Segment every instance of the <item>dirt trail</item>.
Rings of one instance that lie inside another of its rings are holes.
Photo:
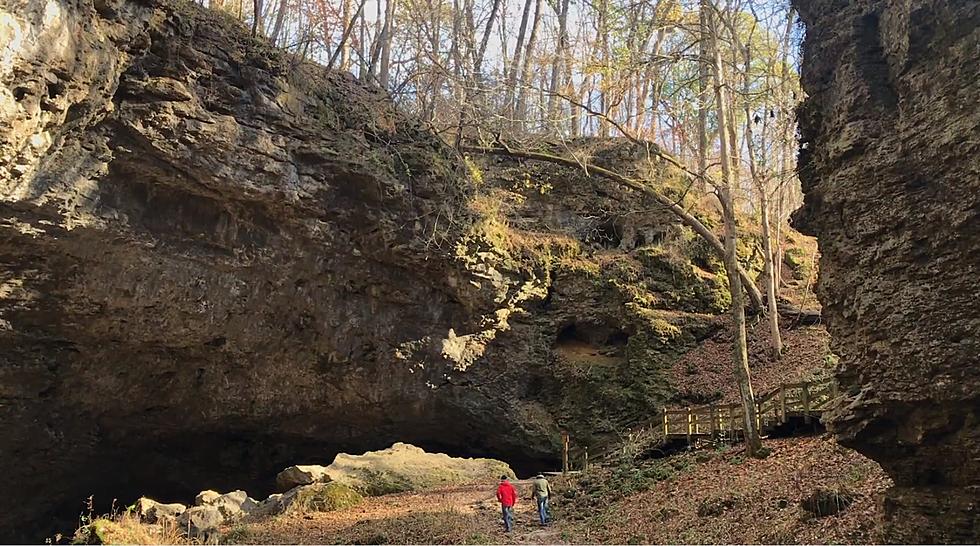
[[[495,494],[496,483],[456,486],[367,498],[358,506],[342,511],[302,514],[287,514],[241,525],[229,530],[236,542],[249,543],[327,544],[332,543],[485,543],[558,544],[567,542],[562,539],[560,522],[543,528],[538,525],[536,506],[529,498],[530,481],[517,481],[516,485],[521,495],[515,510],[515,528],[511,534],[504,533]]]

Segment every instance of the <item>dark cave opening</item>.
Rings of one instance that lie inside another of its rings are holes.
[[[585,238],[587,242],[595,243],[603,248],[610,249],[614,249],[619,248],[623,237],[623,229],[614,218],[609,218],[594,226]]]
[[[616,326],[595,322],[577,322],[573,321],[560,328],[556,336],[555,348],[561,352],[576,352],[589,351],[606,356],[624,356],[629,339],[629,333]]]
[[[338,453],[358,454],[386,448],[399,441],[413,444],[431,453],[443,453],[455,457],[487,457],[505,461],[522,478],[541,472],[560,468],[560,457],[523,452],[518,445],[492,445],[474,428],[467,435],[436,438],[438,427],[433,426],[432,430],[409,432],[399,438],[382,432],[369,441],[340,444],[316,439],[248,430],[186,432],[163,437],[133,437],[113,445],[100,446],[90,457],[76,465],[76,471],[65,477],[60,502],[17,528],[4,530],[0,543],[40,543],[59,534],[68,541],[83,517],[123,511],[142,496],[165,502],[177,502],[190,506],[198,492],[209,489],[224,492],[241,489],[259,501],[276,492],[275,475],[292,464],[313,464],[328,465]]]

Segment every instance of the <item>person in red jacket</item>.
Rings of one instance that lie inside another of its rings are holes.
[[[518,494],[516,489],[509,481],[507,475],[501,475],[500,482],[496,494],[497,499],[500,503],[506,532],[510,532],[513,527],[513,508],[517,501]]]

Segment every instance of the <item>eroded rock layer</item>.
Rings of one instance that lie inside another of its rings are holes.
[[[889,539],[899,542],[975,542],[980,535],[980,243],[980,3],[967,1],[929,0],[796,1],[806,27],[803,62],[803,85],[808,96],[800,112],[802,143],[800,167],[806,199],[795,223],[818,237],[822,255],[818,293],[841,363],[838,376],[848,396],[833,425],[842,442],[877,460],[896,481],[885,501]]]

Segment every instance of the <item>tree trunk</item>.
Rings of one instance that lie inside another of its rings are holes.
[[[765,184],[760,184],[760,204],[762,219],[762,232],[764,255],[764,274],[766,286],[768,305],[768,316],[771,340],[770,344],[773,358],[780,359],[783,349],[779,327],[779,316],[777,300],[777,281],[774,268],[770,227],[769,211],[770,207]]]
[[[511,122],[517,119],[515,115],[518,77],[522,69],[522,54],[524,50],[524,42],[527,30],[527,25],[529,20],[531,7],[535,0],[525,0],[523,12],[512,61],[510,68],[510,77],[508,82],[506,91],[507,95],[506,108],[506,112]]]
[[[262,0],[253,0],[253,19],[251,33],[253,37],[257,35],[258,31],[262,24],[262,11],[263,5]]]
[[[361,0],[358,9],[349,20],[346,25],[337,48],[332,55],[327,64],[327,70],[332,69],[339,55],[341,59],[340,70],[347,70],[343,60],[344,53],[349,51],[349,45],[350,37],[356,24],[357,20],[361,13],[367,0]]]
[[[768,306],[767,314],[770,332],[770,346],[772,357],[778,360],[782,353],[782,344],[779,326],[779,318],[776,295],[777,288],[773,262],[771,235],[770,208],[768,194],[769,188],[767,173],[759,173],[753,131],[753,118],[748,98],[751,94],[751,50],[749,45],[744,45],[743,93],[745,120],[745,138],[752,181],[758,193],[761,212],[761,227],[763,247],[764,281]],[[764,122],[762,137],[762,149],[765,150],[765,130],[767,126]]]
[[[474,63],[474,70],[477,77],[477,84],[482,86],[482,67],[496,15],[501,4],[501,0],[493,0],[491,10],[481,41]]]
[[[351,0],[343,0],[342,19],[346,25],[344,32],[338,45],[340,52],[339,63],[340,61],[339,69],[345,71],[349,69],[350,55],[349,36],[355,20],[360,11],[360,8],[357,13],[351,16]]]
[[[701,192],[707,192],[707,188],[705,183],[708,165],[708,148],[709,144],[707,130],[709,91],[709,80],[710,76],[708,44],[709,40],[709,30],[707,26],[708,9],[707,0],[701,0],[699,22],[699,56],[698,79],[698,103],[697,107],[698,121],[698,170],[702,177],[700,185]]]
[[[283,27],[286,12],[288,8],[287,0],[281,0],[278,5],[278,9],[276,11],[276,17],[269,39],[272,44],[277,45],[280,34]]]
[[[568,44],[567,23],[567,17],[570,0],[558,0],[557,6],[558,28],[558,50],[555,55],[552,63],[549,87],[548,110],[549,124],[555,129],[559,129],[560,125],[558,121],[560,108],[557,96],[560,88],[560,80],[563,75],[562,66],[566,60]]]
[[[526,128],[527,117],[527,97],[528,85],[531,75],[531,66],[540,18],[541,12],[541,0],[535,0],[535,9],[531,27],[529,34],[525,52],[523,58],[523,65],[520,78],[520,86],[518,90],[515,118],[518,120],[518,127]]]
[[[394,22],[395,16],[396,0],[386,0],[385,19],[381,40],[381,52],[378,83],[381,88],[387,91],[388,90],[390,75],[390,57],[394,31]]]
[[[714,83],[720,143],[722,175],[723,179],[718,192],[722,205],[724,220],[725,242],[724,262],[732,299],[731,309],[735,332],[733,352],[734,360],[734,374],[738,384],[743,406],[745,439],[749,456],[759,456],[762,452],[761,441],[757,427],[756,407],[751,382],[751,375],[748,362],[745,317],[741,281],[738,274],[736,210],[732,191],[733,187],[732,161],[730,153],[736,144],[731,139],[728,120],[729,104],[725,87],[722,59],[716,32],[712,38]]]

